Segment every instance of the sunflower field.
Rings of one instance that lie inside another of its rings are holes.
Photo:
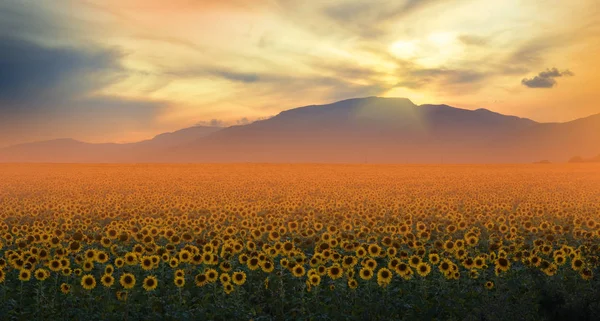
[[[600,166],[592,164],[547,165],[317,165],[305,164],[106,165],[0,164],[0,320],[600,320]]]

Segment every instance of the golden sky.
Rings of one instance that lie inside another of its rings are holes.
[[[5,71],[0,77],[0,146],[19,142],[66,137],[93,142],[126,142],[149,138],[159,133],[200,124],[238,124],[274,115],[283,110],[305,105],[327,103],[348,98],[369,96],[406,97],[418,104],[437,103],[471,109],[483,108],[544,122],[561,122],[600,113],[598,101],[600,60],[596,57],[600,51],[600,3],[596,0],[544,0],[534,1],[512,0],[357,0],[305,1],[283,0],[119,0],[43,1],[9,0],[0,3],[0,65]]]

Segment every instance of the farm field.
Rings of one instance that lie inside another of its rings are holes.
[[[326,165],[306,164],[98,165],[0,164],[0,320],[329,320],[600,320],[600,259],[600,164],[544,165]]]

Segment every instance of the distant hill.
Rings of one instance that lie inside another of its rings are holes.
[[[569,159],[569,163],[600,163],[600,155],[597,155],[597,156],[587,159],[585,159],[579,156],[571,157],[573,158]]]
[[[565,162],[573,155],[583,155],[600,147],[600,114],[564,123],[538,123],[528,119],[504,115],[484,109],[469,110],[443,105],[415,105],[409,99],[368,97],[344,100],[330,104],[305,106],[284,111],[272,118],[248,124],[223,128],[207,128],[195,127],[157,136],[151,140],[129,144],[88,144],[71,140],[59,140],[14,146],[0,150],[0,161],[67,162],[314,162],[375,163],[531,163],[542,158],[551,162]]]
[[[160,134],[151,139],[133,143],[118,144],[112,143],[95,144],[82,142],[72,139],[58,139],[39,142],[20,144],[0,149],[0,162],[54,162],[77,163],[97,163],[106,162],[110,163],[121,162],[154,162],[157,154],[171,147],[190,143],[196,140],[201,139],[221,129],[221,127],[196,126],[172,132]]]

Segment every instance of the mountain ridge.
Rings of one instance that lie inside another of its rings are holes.
[[[138,142],[121,144],[112,143],[92,144],[68,138],[15,145],[0,149],[0,162],[252,162],[396,162],[437,163],[442,159],[448,162],[531,162],[538,159],[566,162],[573,155],[598,154],[596,149],[600,144],[600,113],[564,123],[539,123],[527,118],[502,114],[483,108],[473,110],[458,108],[442,104],[430,104],[416,105],[407,98],[384,98],[371,96],[363,98],[352,98],[322,105],[310,105],[285,110],[273,117],[248,124],[225,127],[195,126],[157,135],[151,139]]]

